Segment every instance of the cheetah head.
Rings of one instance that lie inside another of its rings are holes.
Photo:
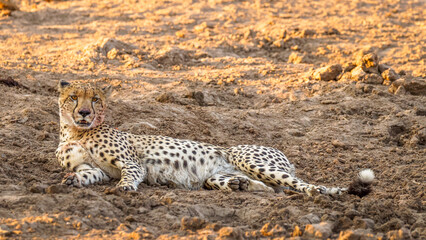
[[[104,121],[106,105],[106,99],[111,92],[111,88],[110,86],[103,88],[87,83],[73,82],[72,83],[61,80],[59,84],[59,105],[61,122],[72,128],[83,129],[89,129],[100,125]]]

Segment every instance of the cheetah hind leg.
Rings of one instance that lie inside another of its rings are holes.
[[[274,189],[266,185],[262,182],[255,180],[251,179],[243,174],[233,173],[218,173],[207,179],[204,183],[204,187],[207,189],[214,190],[214,189],[218,190],[233,191],[257,191],[274,192]]]
[[[373,191],[371,185],[375,177],[374,172],[370,169],[365,169],[359,172],[357,178],[353,180],[349,188],[339,187],[328,187],[310,184],[305,182],[294,175],[294,167],[288,160],[283,153],[276,149],[267,147],[246,145],[239,145],[241,146],[232,147],[228,149],[229,156],[228,160],[240,171],[252,178],[263,182],[270,186],[277,187],[290,187],[295,190],[310,195],[318,193],[332,195],[336,194],[337,195],[345,192],[362,197]]]

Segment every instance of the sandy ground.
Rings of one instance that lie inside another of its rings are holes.
[[[252,239],[282,237],[298,239],[323,238],[360,239],[392,239],[426,238],[425,212],[426,140],[426,39],[425,2],[421,0],[352,1],[348,0],[316,1],[237,1],[223,0],[129,1],[86,0],[82,1],[14,1],[20,10],[11,10],[4,4],[0,16],[0,238],[44,239],[59,238],[173,239],[182,237],[214,239]],[[200,141],[226,146],[248,144],[271,146],[282,150],[296,166],[298,176],[312,183],[333,186],[347,186],[361,168],[372,168],[376,174],[373,193],[361,199],[351,195],[310,197],[303,194],[247,192],[191,191],[158,186],[142,185],[137,192],[121,194],[104,191],[116,182],[79,189],[59,185],[64,174],[53,156],[58,143],[58,112],[56,87],[59,79],[88,81],[114,85],[114,91],[110,100],[109,124],[119,129],[137,134],[155,134]]]

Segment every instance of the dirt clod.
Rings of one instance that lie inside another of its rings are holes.
[[[328,81],[333,80],[337,80],[337,76],[342,72],[342,66],[339,64],[335,64],[333,65],[332,65],[318,69],[314,72],[312,76],[315,80]]]
[[[318,238],[325,239],[329,238],[332,234],[332,224],[327,222],[320,222],[322,223],[314,224],[310,224],[306,225],[303,235],[303,237],[305,237],[310,238],[308,237],[314,238],[312,237]]]
[[[206,221],[197,217],[185,217],[181,219],[181,229],[184,230],[190,230],[195,231],[204,227],[206,223]]]
[[[22,87],[22,85],[16,81],[11,77],[7,77],[6,79],[0,79],[0,84],[3,84],[9,87]]]
[[[47,188],[48,188],[48,186],[44,184],[38,183],[36,183],[32,185],[29,189],[30,192],[35,193],[45,193]]]
[[[357,65],[361,67],[364,72],[369,73],[373,73],[377,74],[379,73],[378,64],[379,66],[378,58],[377,54],[373,53],[368,53],[368,54],[361,56],[357,61]]]
[[[223,227],[218,231],[219,235],[219,239],[227,240],[236,239],[236,240],[243,239],[243,234],[242,230],[238,228],[228,227]]]
[[[52,185],[46,188],[45,192],[51,194],[68,193],[70,189],[69,188],[68,186],[62,184],[58,184],[56,185]]]

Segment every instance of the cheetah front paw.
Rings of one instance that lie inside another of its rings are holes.
[[[127,184],[122,182],[119,182],[116,187],[118,189],[121,191],[136,191],[137,189],[137,187],[131,184]]]
[[[63,184],[76,187],[82,187],[81,175],[80,177],[77,173],[71,172],[73,173],[67,173],[64,177],[62,181],[62,185]]]
[[[231,179],[228,181],[228,187],[230,188],[234,191],[240,190],[241,191],[247,191],[248,189],[249,182],[247,178],[240,177],[236,177]]]

